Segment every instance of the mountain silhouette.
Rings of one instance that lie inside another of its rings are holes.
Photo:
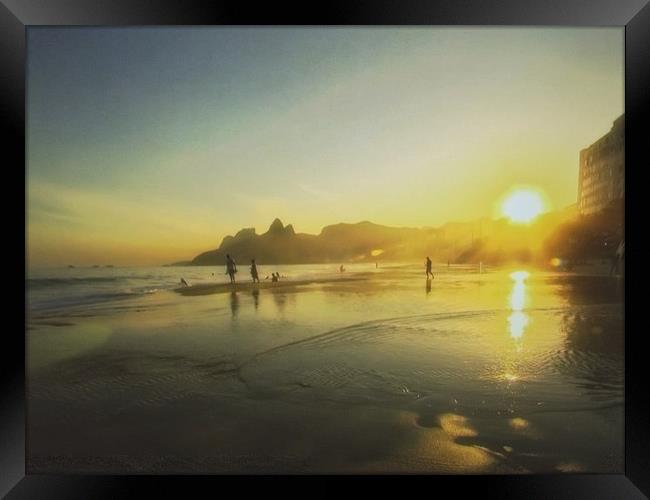
[[[280,219],[275,218],[265,233],[258,235],[255,228],[243,228],[234,235],[224,237],[218,248],[201,253],[189,262],[177,263],[187,265],[223,265],[228,253],[241,265],[245,265],[253,259],[259,264],[300,264],[389,261],[393,262],[419,260],[429,256],[435,261],[461,263],[480,261],[494,263],[504,262],[508,260],[527,261],[540,255],[540,248],[546,236],[552,232],[560,221],[572,217],[573,212],[559,211],[541,216],[537,222],[529,227],[510,225],[506,219],[491,220],[486,218],[469,222],[451,222],[437,228],[390,227],[366,221],[355,223],[340,223],[324,227],[318,235],[295,232],[291,223],[285,226]]]
[[[223,263],[226,255],[230,254],[241,263],[248,262],[252,259],[269,264],[300,264],[328,262],[374,260],[372,252],[380,250],[382,255],[388,252],[396,253],[397,247],[407,240],[421,238],[426,230],[409,228],[395,228],[376,224],[366,221],[355,224],[342,223],[325,227],[319,235],[296,233],[291,223],[285,226],[281,220],[276,218],[265,233],[257,234],[254,227],[240,230],[235,236],[226,236],[217,249],[205,252],[197,256],[190,262],[194,265],[214,265]]]

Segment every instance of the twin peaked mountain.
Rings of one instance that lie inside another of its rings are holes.
[[[225,236],[218,249],[205,252],[197,256],[191,261],[191,265],[223,265],[226,254],[230,254],[241,266],[255,259],[258,264],[298,264],[357,261],[374,261],[373,250],[383,250],[388,256],[393,253],[397,254],[399,247],[407,241],[430,236],[431,229],[396,228],[365,222],[353,224],[338,224],[324,227],[320,234],[316,235],[295,232],[291,224],[284,226],[282,222],[276,218],[265,233],[258,235],[253,227],[240,230],[235,236]]]

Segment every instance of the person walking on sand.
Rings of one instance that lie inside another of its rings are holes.
[[[260,282],[256,265],[255,260],[256,259],[252,259],[251,262],[251,268],[250,270],[253,281],[254,284],[257,281],[258,284]]]
[[[624,273],[625,252],[625,242],[626,241],[622,240],[617,250],[618,257],[618,263],[621,267],[620,271]],[[618,266],[616,270],[619,270]]]
[[[228,253],[226,256],[226,274],[228,274],[230,278],[230,282],[234,284],[235,282],[235,274],[237,271],[236,265],[234,261],[231,256]]]
[[[426,273],[427,281],[429,278],[429,276],[430,274],[432,279],[434,277],[432,271],[432,262],[431,260],[427,255],[426,260]]]

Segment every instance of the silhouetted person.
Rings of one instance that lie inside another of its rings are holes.
[[[181,277],[180,282],[183,286],[187,287],[189,286],[185,279]]]
[[[237,271],[236,265],[234,261],[228,253],[226,256],[226,274],[228,274],[230,278],[230,283],[235,283],[235,274]]]
[[[255,260],[256,259],[252,259],[251,262],[251,274],[254,284],[257,280],[258,284],[260,282],[256,265]]]
[[[346,271],[345,270],[345,269],[343,265],[340,266],[340,271],[341,273]]]
[[[625,250],[625,242],[626,241],[622,240],[617,251],[618,254],[619,252],[619,264],[621,264],[624,268]]]
[[[426,271],[427,281],[429,278],[429,274],[433,279],[432,266],[432,262],[431,260],[427,255],[426,260]]]
[[[276,273],[272,273],[272,282],[278,282],[279,278],[279,275],[276,275]]]
[[[619,272],[619,266],[624,258],[625,244],[623,239],[619,244],[619,245],[612,259],[612,264],[610,270],[610,276],[611,276]]]

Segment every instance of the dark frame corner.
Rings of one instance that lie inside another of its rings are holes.
[[[370,25],[374,24],[615,26],[625,27],[625,60],[626,162],[634,167],[627,169],[626,226],[643,212],[635,207],[641,167],[647,164],[645,127],[650,90],[650,5],[647,0],[478,0],[472,2],[452,0],[377,0],[371,3],[336,1],[324,2],[307,10],[267,3],[254,11],[243,3],[170,0],[4,0],[0,5],[0,115],[6,126],[4,151],[10,158],[3,168],[26,183],[25,142],[25,99],[26,29],[40,25],[194,25],[253,24]],[[650,495],[650,418],[648,393],[644,383],[649,371],[640,328],[626,336],[625,473],[619,475],[487,476],[434,476],[417,479],[434,482],[433,487],[452,485],[456,495],[470,490],[482,495],[503,498],[642,498]],[[25,473],[25,340],[17,327],[5,329],[2,350],[0,406],[0,494],[9,498],[107,498],[124,497],[146,491],[148,495],[179,491],[209,482],[224,481],[226,477],[140,476],[47,476]],[[629,257],[636,275],[626,274],[626,332],[632,332],[631,323],[638,313],[639,296],[629,291],[632,284],[643,279],[638,273],[640,235],[627,232]],[[20,309],[23,297],[16,293],[8,309],[13,316]],[[25,241],[25,230],[17,224],[11,241]],[[14,244],[16,259],[25,258],[25,248]],[[4,201],[6,214],[16,210],[10,201]]]

